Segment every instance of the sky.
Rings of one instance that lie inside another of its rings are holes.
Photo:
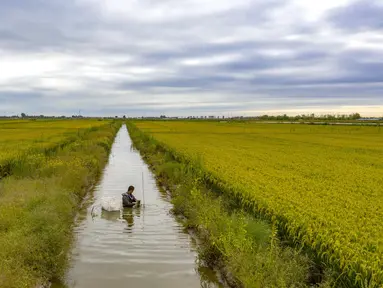
[[[104,116],[158,116],[164,114],[168,116],[210,115],[225,116],[275,115],[280,114],[338,114],[359,112],[364,116],[383,116],[383,16],[383,0],[323,0],[319,1],[295,0],[96,0],[0,0],[0,115],[26,114]]]

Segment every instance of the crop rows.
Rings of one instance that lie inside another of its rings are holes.
[[[380,287],[383,283],[383,191],[383,134],[379,127],[342,127],[245,123],[193,122],[143,122],[135,122],[138,128],[148,133],[182,157],[199,161],[205,171],[205,176],[224,190],[237,196],[244,205],[251,207],[259,214],[277,218],[288,237],[314,250],[328,265],[346,275],[353,285],[364,287]]]
[[[93,127],[97,127],[106,123],[102,121],[88,120],[63,120],[55,120],[51,121],[43,120],[39,121],[23,120],[18,121],[2,120],[0,123],[0,177],[7,173],[8,166],[15,161],[23,161],[26,159],[20,159],[28,154],[34,154],[34,152],[42,152],[55,147],[69,141],[85,130]]]
[[[0,176],[9,176],[0,179],[0,287],[14,288],[21,287],[45,287],[48,282],[53,279],[62,279],[68,264],[68,253],[72,240],[73,219],[83,198],[98,178],[106,161],[116,132],[119,127],[119,123],[109,121],[75,120],[73,121],[0,121],[0,148],[7,147],[9,153],[4,153],[0,163],[0,168],[6,167],[8,173]]]

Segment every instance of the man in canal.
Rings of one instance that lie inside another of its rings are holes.
[[[123,207],[128,207],[139,206],[140,204],[140,200],[137,200],[133,194],[134,190],[134,186],[129,186],[129,187],[127,192],[122,194]]]

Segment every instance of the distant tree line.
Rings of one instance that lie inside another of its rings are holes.
[[[19,117],[19,115],[15,115],[9,116],[0,115],[0,118],[13,118],[30,119],[48,118],[50,119],[53,118],[59,119],[66,118],[83,118],[83,116],[79,115],[74,115],[70,117],[64,116],[55,116],[39,115],[28,115],[24,113],[21,113]]]
[[[105,119],[116,119],[114,118],[120,119],[118,118],[126,119],[126,117],[125,115],[121,117],[117,116],[113,117],[85,117],[81,115],[63,116],[65,115],[60,116],[40,115],[27,115],[26,113],[22,113],[19,115],[12,115],[10,116],[0,115],[0,119],[68,119],[87,118],[95,118],[100,119],[98,118]]]
[[[121,116],[107,117],[86,117],[81,115],[63,116],[30,115],[24,113],[19,114],[21,115],[3,116],[0,115],[0,120],[5,118],[10,119],[71,119],[83,118],[100,119],[140,119],[155,120],[159,119],[168,120],[187,119],[196,120],[242,120],[252,120],[275,121],[321,121],[341,121],[372,120],[376,120],[381,121],[383,118],[378,118],[374,117],[368,118],[363,118],[359,113],[345,114],[331,114],[317,115],[313,113],[311,114],[304,114],[293,116],[289,116],[286,114],[278,115],[274,116],[270,115],[252,116],[233,116],[229,117],[221,116],[198,116],[176,117],[169,117],[165,115],[145,117],[144,116],[128,117],[125,115]]]
[[[323,121],[330,120],[357,120],[361,118],[361,116],[359,113],[345,114],[334,114],[316,115],[313,113],[311,114],[305,114],[293,116],[289,116],[285,114],[276,116],[264,115],[257,117],[258,119],[263,120],[284,120],[288,121],[307,120],[325,120]]]
[[[333,114],[317,115],[313,113],[311,114],[304,114],[293,116],[289,116],[286,114],[273,116],[273,115],[249,116],[233,116],[229,117],[221,116],[198,116],[176,117],[168,117],[165,115],[161,115],[158,117],[138,117],[144,119],[180,119],[178,118],[185,119],[183,118],[196,120],[203,119],[241,119],[245,120],[248,119],[259,120],[282,121],[297,121],[304,120],[302,121],[319,120],[327,121],[342,120],[358,120],[363,118],[359,113],[345,114]]]

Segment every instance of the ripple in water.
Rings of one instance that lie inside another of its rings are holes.
[[[214,272],[197,266],[195,262],[196,257],[195,246],[191,238],[169,212],[171,205],[157,187],[153,176],[137,152],[131,148],[132,143],[125,125],[117,135],[101,180],[94,192],[92,202],[84,213],[79,215],[78,223],[75,229],[76,241],[71,257],[71,267],[66,278],[65,287],[97,288],[109,287],[222,287],[214,279]],[[119,196],[128,189],[129,184],[135,186],[135,194],[138,199],[144,200],[143,207],[130,209],[119,212],[109,212],[101,211],[99,204],[102,196]],[[143,187],[145,192],[143,196]]]

